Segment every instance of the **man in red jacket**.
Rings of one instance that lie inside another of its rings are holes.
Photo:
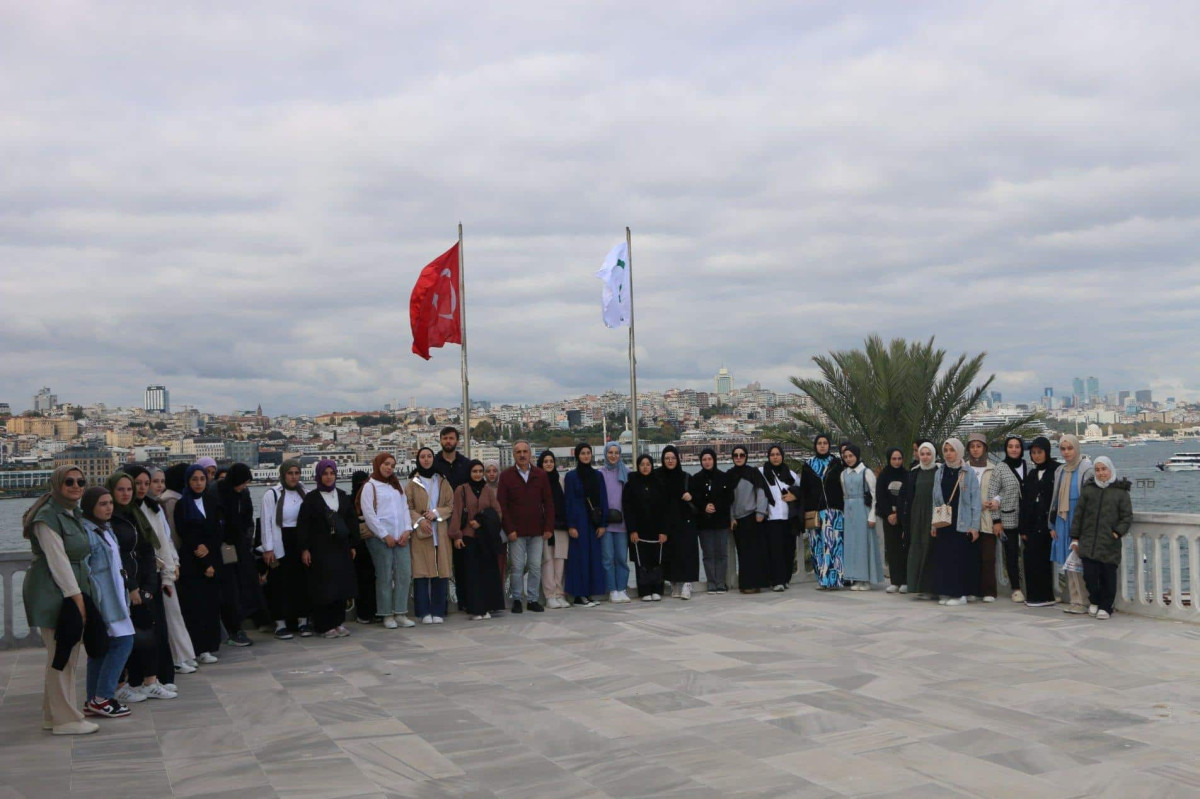
[[[544,609],[538,601],[541,577],[542,548],[546,540],[554,533],[554,504],[548,476],[541,468],[533,468],[531,445],[524,440],[515,442],[513,450],[515,465],[505,470],[498,479],[498,498],[501,509],[502,527],[508,538],[508,551],[510,595],[513,600],[512,610],[514,614],[523,612],[522,598],[527,599],[528,610],[542,613]]]

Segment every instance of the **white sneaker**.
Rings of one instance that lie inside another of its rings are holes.
[[[1018,589],[1013,591],[1011,597],[1011,601],[1018,603],[1025,602],[1025,596],[1022,591]]]
[[[172,693],[178,694],[178,689],[175,683],[168,683],[166,684],[162,684],[164,688]]]
[[[416,622],[404,615],[396,615],[394,618],[398,625],[403,628],[409,628],[414,627]]]
[[[1099,620],[1106,620],[1110,618],[1110,614],[1106,611],[1098,610],[1096,617]]]
[[[985,603],[993,603],[996,601],[996,597],[992,596],[984,596],[981,600]]]
[[[166,700],[178,698],[176,694],[168,690],[160,683],[155,683],[148,686],[142,686],[141,691],[146,698]]]
[[[329,639],[335,639],[339,637],[336,627],[331,629],[322,634],[324,638]]]
[[[384,618],[383,624],[386,629],[397,629],[399,626],[394,616],[388,616]]]
[[[198,662],[196,658],[194,658],[183,662],[194,668],[198,667]]]
[[[126,705],[145,701],[148,697],[143,688],[139,687],[133,687],[126,684],[118,688],[114,697],[121,703]]]
[[[440,624],[444,623],[444,618],[439,616],[432,616],[432,623],[436,624]]]
[[[57,735],[78,735],[94,733],[99,729],[99,725],[85,720],[59,725],[52,727],[52,734]]]
[[[886,593],[893,594],[898,592],[898,586],[892,585],[888,585],[886,589]]]
[[[775,592],[783,592],[784,590],[784,586],[780,584],[772,586],[772,591]]]
[[[626,590],[622,590],[618,592],[623,603],[628,603],[632,601],[628,594]]]
[[[661,594],[657,593],[653,593],[652,596],[653,601],[657,602],[662,600],[662,598]]]
[[[865,583],[861,583],[861,591],[872,591],[872,584],[863,582]]]
[[[968,604],[968,600],[966,596],[955,599],[951,599],[945,602],[946,606],[963,606]]]
[[[943,606],[947,604],[949,600],[945,597],[943,597],[938,599],[938,604]]]
[[[176,672],[184,674],[196,673],[197,668],[185,661],[175,665]]]
[[[684,600],[690,600],[692,596],[692,586],[690,582],[686,582],[683,586],[681,593],[680,598]]]
[[[908,594],[909,590],[907,585],[901,585],[899,588],[898,593],[903,594]]]
[[[651,602],[655,601],[655,595],[651,594],[652,595],[646,595],[641,597],[641,602]]]
[[[201,664],[213,664],[218,662],[218,657],[208,652],[202,652],[197,656],[196,661]]]
[[[610,603],[615,604],[620,603],[620,599],[619,592],[613,590],[609,595],[610,599]]]
[[[432,615],[427,615],[421,619],[422,624],[432,624],[434,623]]]
[[[1092,616],[1096,616],[1099,610],[1098,606],[1094,604],[1090,604],[1088,608],[1088,615]]]

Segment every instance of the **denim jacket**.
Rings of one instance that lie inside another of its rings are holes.
[[[114,567],[109,548],[98,525],[85,518],[82,523],[88,536],[91,552],[85,559],[92,575],[93,599],[99,609],[101,617],[106,624],[112,624],[129,618],[128,598],[117,591],[112,575]],[[111,529],[107,529],[107,534],[112,535]],[[115,568],[121,569],[120,563]]]
[[[956,496],[958,509],[957,532],[966,533],[973,529],[978,530],[982,512],[982,502],[979,484],[964,461],[960,473],[962,477]],[[933,485],[933,507],[946,504],[941,487],[945,464],[938,464]]]

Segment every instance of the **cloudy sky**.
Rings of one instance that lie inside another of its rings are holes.
[[[0,400],[25,409],[38,386],[50,384],[64,401],[140,404],[146,383],[167,383],[174,402],[219,411],[262,404],[267,413],[379,407],[386,401],[452,402],[458,393],[458,347],[436,350],[430,363],[410,354],[407,301],[419,268],[453,243],[457,221],[465,223],[472,397],[531,402],[628,386],[624,333],[602,327],[595,270],[628,223],[633,229],[640,386],[708,386],[719,365],[781,391],[789,375],[810,373],[812,354],[855,345],[866,335],[936,337],[951,353],[984,351],[1006,396],[1035,397],[1046,384],[1068,392],[1071,376],[1097,375],[1102,390],[1153,387],[1157,396],[1200,397],[1200,135],[1199,5],[1188,3],[519,3],[465,4],[457,15],[444,3],[7,3],[0,10]]]

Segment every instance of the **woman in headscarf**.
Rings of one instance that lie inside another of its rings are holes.
[[[238,647],[249,646],[253,643],[242,628],[243,620],[263,610],[262,594],[252,554],[254,529],[254,505],[248,489],[252,474],[244,463],[233,463],[217,485],[217,494],[220,501],[225,521],[224,536],[218,573],[222,596],[222,620],[228,636],[226,644]]]
[[[1100,456],[1094,463],[1092,477],[1081,490],[1071,530],[1071,546],[1081,558],[1090,602],[1088,613],[1101,620],[1108,619],[1114,611],[1114,603],[1118,587],[1118,568],[1122,554],[1122,538],[1129,530],[1133,515],[1129,479],[1118,479],[1114,465],[1108,457]]]
[[[178,553],[181,542],[174,526],[175,522],[174,511],[177,501],[181,498],[186,487],[185,476],[188,466],[182,463],[170,465],[164,472],[164,491],[156,498],[166,517],[173,543]]]
[[[469,481],[455,488],[449,535],[455,548],[463,551],[465,594],[462,598],[466,611],[474,621],[490,619],[492,609],[504,606],[504,592],[501,578],[496,568],[496,555],[501,548],[500,537],[500,507],[495,488],[487,483],[484,464],[477,459],[469,462]]]
[[[622,494],[628,478],[628,470],[622,458],[622,451],[618,442],[610,441],[605,444],[605,460],[599,472],[604,485],[608,510],[605,522],[605,534],[600,538],[601,550],[601,562],[605,575],[605,587],[612,603],[629,603],[627,589],[629,580],[628,539],[622,506]]]
[[[498,482],[500,474],[500,468],[499,463],[493,460],[489,460],[484,463],[485,473],[485,480],[494,490],[498,490]]]
[[[672,597],[687,600],[692,597],[692,583],[699,579],[699,542],[694,520],[695,508],[692,495],[688,489],[688,476],[682,467],[678,451],[672,444],[662,450],[661,465],[655,472],[662,487],[665,500],[664,525],[668,536],[665,573],[666,578],[672,585]]]
[[[424,624],[441,624],[446,616],[449,581],[452,571],[452,544],[448,539],[449,522],[453,504],[453,493],[448,480],[434,470],[434,451],[428,447],[422,447],[417,453],[417,464],[406,487],[407,502],[414,531],[411,554],[416,613]]]
[[[1078,438],[1072,434],[1063,434],[1059,440],[1059,453],[1064,461],[1056,473],[1050,509],[1051,521],[1051,558],[1060,570],[1061,601],[1067,604],[1066,612],[1083,613],[1082,577],[1080,572],[1069,572],[1075,578],[1067,577],[1067,572],[1061,570],[1070,554],[1070,532],[1080,491],[1085,481],[1092,476],[1093,468],[1091,460],[1082,454]]]
[[[392,453],[382,452],[373,457],[371,477],[356,496],[359,513],[373,536],[367,540],[367,546],[372,558],[375,572],[376,615],[382,618],[385,628],[411,627],[415,624],[406,614],[412,579],[411,542],[412,521],[403,488],[395,472],[396,460]]]
[[[979,484],[964,461],[965,446],[958,438],[949,438],[942,447],[944,463],[937,467],[933,486],[932,503],[934,507],[948,505],[952,511],[949,525],[938,529],[931,528],[931,535],[937,538],[935,557],[937,593],[942,596],[938,604],[950,606],[967,605],[968,595],[977,595],[979,588],[980,563],[979,550],[975,545],[979,537],[978,525],[983,511]]]
[[[145,498],[153,500],[158,509],[151,518],[164,549],[160,551],[159,556],[163,563],[160,572],[163,582],[162,595],[170,657],[175,672],[188,674],[196,671],[195,656],[183,617],[175,584],[178,580],[180,571],[177,538],[173,531],[171,513],[180,495],[179,490],[183,485],[182,479],[186,466],[179,463],[177,489],[168,488],[166,472],[156,467],[150,468],[150,488]],[[135,478],[135,502],[137,497],[140,478]],[[142,508],[150,507],[148,502],[143,502]],[[164,553],[169,554],[170,560],[162,557]]]
[[[884,582],[884,572],[878,537],[874,529],[877,521],[874,501],[877,491],[877,480],[873,471],[862,461],[859,446],[851,443],[843,450],[843,468],[840,477],[844,500],[844,557],[843,580],[852,581],[851,591],[869,591],[872,584]]]
[[[110,528],[118,545],[129,590],[128,597],[133,625],[141,634],[141,641],[127,661],[128,681],[116,691],[116,698],[123,703],[135,703],[148,699],[174,699],[177,692],[165,686],[173,679],[173,668],[169,662],[160,663],[160,657],[169,657],[169,642],[159,640],[166,632],[165,616],[160,613],[161,605],[155,607],[162,588],[156,560],[157,534],[147,518],[136,508],[134,480],[126,472],[119,471],[109,476],[105,486],[112,496],[114,511],[110,520]]]
[[[875,493],[875,516],[882,524],[884,536],[884,555],[888,570],[889,583],[887,593],[908,593],[907,580],[908,545],[900,519],[901,495],[908,473],[904,465],[904,456],[901,448],[894,447],[887,449],[885,466],[878,475],[877,483],[878,489]]]
[[[782,446],[772,445],[768,451],[768,460],[760,467],[772,499],[763,525],[768,549],[768,566],[770,582],[774,592],[782,592],[789,586],[794,570],[796,550],[796,540],[790,520],[798,506],[801,478],[786,465]]]
[[[1004,444],[1005,455],[1001,463],[1015,479],[1016,487],[1015,493],[1010,489],[1002,499],[999,518],[1003,532],[1003,552],[1005,569],[1012,592],[1011,596],[1012,602],[1024,602],[1026,597],[1021,585],[1021,541],[1023,494],[1023,487],[1029,467],[1024,459],[1025,445],[1023,439],[1014,433],[1006,437]],[[1004,485],[1010,485],[1005,476]]]
[[[266,491],[262,497],[260,517],[263,561],[267,567],[267,592],[269,596],[270,614],[274,621],[274,637],[279,640],[290,640],[296,632],[303,637],[311,637],[313,633],[308,617],[310,611],[307,587],[307,576],[300,558],[297,528],[300,510],[306,491],[301,481],[301,465],[298,459],[287,459],[279,467],[279,483]]]
[[[368,540],[375,537],[366,524],[356,501],[356,514],[358,525],[353,532],[354,547],[356,554],[354,559],[357,587],[357,593],[354,603],[356,621],[361,624],[371,624],[379,621],[376,614],[377,608],[376,600],[374,563],[369,551]],[[352,473],[350,497],[357,500],[362,488],[371,477],[366,471],[358,470]]]
[[[663,571],[664,549],[668,540],[663,519],[666,504],[660,483],[653,473],[653,460],[647,453],[638,457],[635,471],[627,480],[622,498],[631,545],[631,558],[635,565],[635,576],[639,597],[643,602],[661,601],[664,588]]]
[[[547,449],[538,456],[537,464],[548,476],[554,504],[555,529],[543,547],[541,579],[542,589],[549,609],[562,609],[569,608],[570,604],[565,598],[564,574],[570,546],[570,540],[564,492],[553,453]],[[504,554],[503,546],[497,554],[502,558]]]
[[[358,519],[352,498],[337,486],[337,464],[332,459],[321,459],[316,465],[317,488],[306,495],[302,502],[297,522],[297,543],[302,563],[307,570],[307,584],[312,607],[312,621],[316,632],[328,639],[350,636],[350,631],[344,626],[347,600],[353,600],[357,593],[357,579],[353,563],[356,553],[353,545],[358,533]]]
[[[1053,587],[1054,577],[1054,563],[1051,557],[1052,538],[1050,509],[1055,495],[1056,475],[1060,463],[1051,456],[1051,444],[1045,436],[1039,436],[1030,443],[1029,452],[1032,463],[1023,482],[1021,539],[1025,549],[1024,566],[1026,585],[1026,606],[1036,608],[1052,607],[1056,604]]]
[[[88,535],[91,552],[87,559],[97,608],[106,626],[109,641],[108,650],[102,658],[89,658],[87,665],[87,700],[83,711],[86,716],[116,718],[130,715],[130,709],[116,698],[119,681],[133,647],[135,630],[130,616],[129,591],[136,589],[136,582],[123,568],[120,550],[110,524],[114,508],[111,494],[107,488],[93,485],[85,490],[81,502],[84,528]]]
[[[592,463],[593,452],[589,444],[581,442],[574,449],[576,468],[568,473],[564,481],[564,497],[568,528],[569,552],[565,572],[565,591],[573,597],[574,604],[584,607],[592,607],[597,604],[591,597],[605,592],[606,583],[600,540],[604,536],[608,506],[602,478],[595,470]]]
[[[933,488],[937,473],[936,447],[930,442],[922,440],[917,447],[917,464],[906,475],[900,503],[900,522],[908,544],[907,579],[908,591],[916,593],[919,599],[936,599],[934,555],[936,547],[936,539],[932,536]]]
[[[700,470],[689,478],[689,488],[696,510],[696,524],[703,554],[703,563],[709,593],[722,594],[728,590],[727,582],[730,522],[730,492],[726,474],[716,467],[716,451],[710,447],[702,450],[700,457]]]
[[[87,620],[89,613],[99,613],[90,598],[92,587],[87,561],[90,551],[89,540],[82,523],[82,515],[78,506],[87,485],[82,470],[75,465],[61,465],[54,470],[49,480],[49,491],[35,502],[22,517],[23,536],[30,541],[33,559],[23,582],[22,595],[29,628],[38,628],[46,650],[45,684],[42,708],[42,727],[60,735],[95,733],[99,726],[83,718],[76,701],[75,672],[80,644],[73,645],[66,663],[60,670],[53,667],[56,652],[55,633],[68,601],[72,603],[79,619]]]
[[[135,511],[154,533],[154,547],[159,583],[152,605],[158,649],[156,659],[158,681],[170,690],[174,690],[175,658],[175,646],[170,639],[171,615],[175,614],[178,627],[177,635],[187,638],[174,586],[178,573],[178,553],[171,539],[170,529],[161,506],[153,496],[153,478],[150,468],[137,464],[128,464],[121,469],[133,479],[134,489],[133,503]],[[189,658],[195,656],[184,653]]]
[[[811,541],[813,564],[818,590],[842,588],[844,507],[840,478],[842,462],[830,452],[831,441],[828,435],[820,434],[814,438],[814,454],[807,459],[802,470],[801,489],[804,500],[805,522]]]
[[[766,531],[763,526],[769,506],[775,502],[772,492],[760,470],[748,465],[748,450],[740,444],[732,449],[733,467],[725,474],[731,500],[730,511],[732,533],[737,551],[738,585],[742,594],[760,593],[761,589],[770,586],[769,559]]]
[[[216,663],[220,642],[221,595],[216,573],[221,561],[220,549],[223,539],[223,521],[215,500],[207,490],[208,480],[204,467],[194,463],[185,470],[183,493],[174,508],[175,529],[180,539],[180,578],[177,584],[183,617],[199,664]]]

